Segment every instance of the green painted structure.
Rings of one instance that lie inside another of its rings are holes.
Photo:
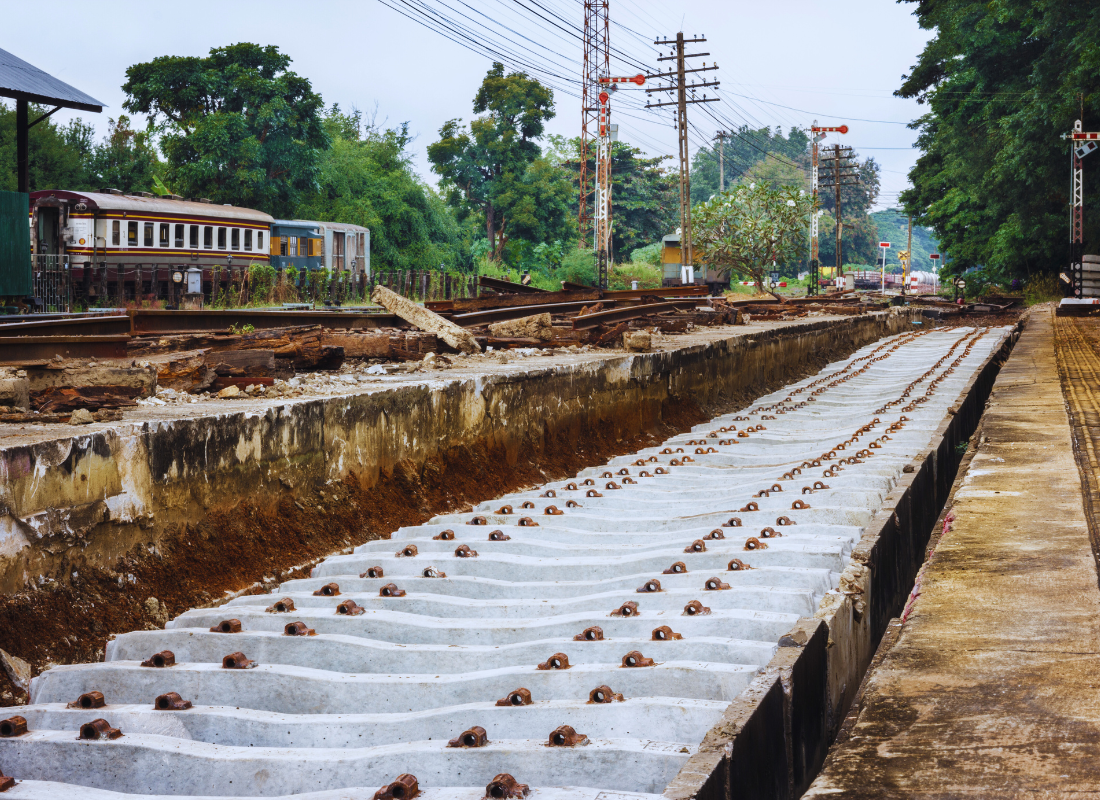
[[[32,294],[32,278],[29,221],[29,195],[25,193],[0,191],[0,298],[26,297]]]

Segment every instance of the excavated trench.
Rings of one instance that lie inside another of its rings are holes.
[[[179,526],[110,569],[85,562],[82,577],[8,599],[3,614],[24,624],[34,619],[34,594],[72,600],[67,641],[96,641],[71,631],[79,623],[124,632],[106,644],[103,663],[56,666],[36,677],[19,722],[0,726],[0,771],[18,778],[11,797],[253,796],[466,798],[524,796],[575,800],[724,796],[733,781],[749,796],[790,796],[806,785],[896,602],[919,563],[920,527],[935,518],[956,445],[972,426],[1014,331],[1002,327],[911,331],[882,338],[741,410],[704,422],[719,395],[654,394],[634,424],[576,424],[543,435],[536,454],[502,443],[457,444],[425,459],[402,459],[369,480],[353,471],[308,491],[285,488],[274,505],[246,499],[191,526]],[[788,378],[811,372],[844,345],[834,342],[783,366]],[[770,380],[765,372],[724,395],[730,406]],[[42,611],[43,638],[68,628]],[[305,568],[289,569],[351,544],[358,546]],[[211,602],[224,591],[239,595],[224,606]]]

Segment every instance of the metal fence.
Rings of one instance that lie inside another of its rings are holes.
[[[70,312],[72,304],[72,294],[71,275],[67,256],[51,255],[34,255],[33,260],[32,279],[33,287],[32,294],[35,306],[32,310],[40,312]]]

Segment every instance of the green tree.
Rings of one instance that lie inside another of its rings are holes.
[[[792,126],[786,137],[780,128],[771,129],[766,127],[754,131],[746,125],[734,130],[723,141],[725,175],[725,187],[729,188],[746,172],[762,161],[777,164],[794,163],[809,171],[809,138],[804,130]],[[691,169],[691,195],[693,203],[702,202],[718,193],[720,169],[718,144],[714,143],[711,147],[701,147],[693,157]]]
[[[729,191],[693,207],[693,243],[698,260],[723,270],[728,269],[735,275],[750,279],[762,287],[765,274],[773,269],[773,265],[785,266],[802,258],[806,237],[806,226],[811,212],[816,210],[811,194],[790,188],[775,188],[762,184],[739,184]]]
[[[462,233],[453,213],[440,196],[422,182],[413,169],[408,150],[411,140],[406,123],[394,128],[386,128],[371,120],[365,123],[360,112],[343,113],[336,104],[324,116],[324,125],[333,145],[321,156],[317,188],[304,196],[295,213],[299,218],[346,222],[365,226],[371,230],[372,269],[376,272],[389,270],[453,268],[469,266],[468,248],[462,247]]]
[[[288,216],[301,194],[315,188],[320,154],[330,143],[321,119],[322,98],[312,90],[310,82],[288,69],[292,60],[274,47],[242,43],[211,50],[208,57],[163,56],[129,67],[123,90],[127,93],[126,110],[149,115],[150,131],[158,133],[160,146],[167,159],[167,180],[178,193],[257,208],[278,216]]]
[[[542,153],[536,141],[543,133],[545,122],[555,115],[552,91],[522,72],[505,75],[503,64],[494,63],[475,96],[473,112],[484,115],[474,119],[467,129],[459,118],[446,122],[440,130],[440,139],[428,147],[428,156],[450,203],[459,210],[461,220],[473,212],[482,217],[492,258],[500,259],[512,233],[512,223],[529,233],[534,229],[529,214],[542,212],[531,205],[533,193],[541,192],[539,176],[525,175]],[[547,209],[552,216],[557,209]]]
[[[31,191],[50,189],[84,191],[99,188],[89,173],[88,162],[94,147],[92,126],[77,117],[64,126],[55,124],[51,117],[31,128],[28,135],[29,155],[29,182]],[[16,167],[16,109],[0,102],[0,190],[15,191],[18,185]],[[51,109],[31,104],[28,117],[33,121]]]
[[[156,151],[150,141],[148,133],[131,130],[129,117],[122,115],[117,119],[108,119],[108,132],[101,143],[95,146],[88,161],[88,169],[93,183],[100,188],[115,188],[127,193],[138,191],[154,191],[154,176],[160,166]]]
[[[914,12],[922,28],[935,32],[897,93],[926,105],[929,111],[914,123],[922,153],[909,177],[914,187],[901,195],[902,202],[920,224],[931,226],[952,258],[949,268],[953,273],[984,265],[990,278],[1002,281],[1039,272],[1056,271],[1066,262],[1069,218],[1069,145],[1059,137],[1070,130],[1084,108],[1085,130],[1095,130],[1100,122],[1100,18],[1096,6],[1067,0],[941,0],[916,4]],[[1100,248],[1100,205],[1085,203],[1085,253]],[[1096,169],[1085,160],[1086,173]]]

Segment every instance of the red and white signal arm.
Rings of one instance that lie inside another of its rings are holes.
[[[847,125],[840,125],[842,126],[828,127],[823,127],[815,126],[811,127],[811,132],[836,132],[844,134],[848,133],[849,129]]]
[[[883,248],[890,248],[892,243],[888,242],[881,242],[880,241],[879,246]]]
[[[929,255],[929,259],[937,260],[940,258],[940,254],[936,253],[933,253]]]

